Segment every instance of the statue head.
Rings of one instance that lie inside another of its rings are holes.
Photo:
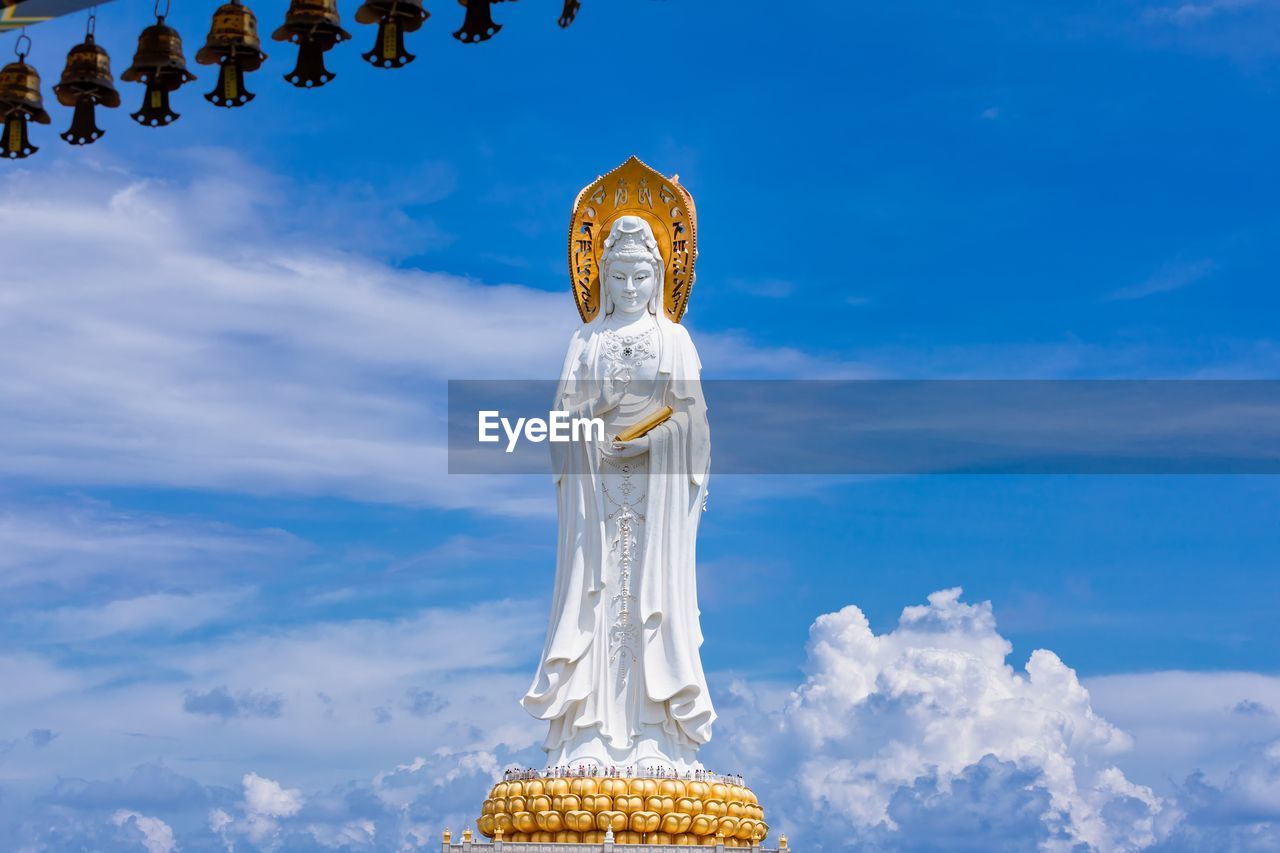
[[[656,316],[662,303],[665,265],[651,228],[642,217],[624,214],[614,222],[605,240],[600,263],[603,313],[607,316],[619,311],[626,316],[645,311]]]

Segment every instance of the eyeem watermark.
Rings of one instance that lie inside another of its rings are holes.
[[[729,380],[703,379],[701,386],[707,405],[714,474],[891,475],[951,474],[960,475],[1280,475],[1280,380]],[[549,450],[576,443],[571,415],[552,409],[576,410],[563,402],[565,383],[552,380],[451,380],[448,385],[448,466],[452,474],[542,474],[558,464]],[[584,444],[604,445],[613,435],[606,423],[579,426],[577,435],[607,436]],[[587,384],[574,388],[570,399],[594,400],[605,388]],[[667,474],[680,473],[690,454],[673,454]],[[477,443],[477,412],[483,418]]]
[[[513,453],[521,438],[533,443],[547,441],[559,443],[586,441],[605,441],[605,424],[602,418],[572,417],[568,411],[552,410],[547,419],[535,417],[510,419],[502,416],[499,410],[480,410],[478,414],[478,441],[482,443],[499,443],[502,437],[498,434],[499,426],[507,439],[506,453]]]

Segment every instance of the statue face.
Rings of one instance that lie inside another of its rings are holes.
[[[634,314],[645,311],[657,285],[657,277],[654,264],[647,260],[630,261],[624,260],[617,260],[609,263],[605,272],[605,285],[615,309],[627,315]]]

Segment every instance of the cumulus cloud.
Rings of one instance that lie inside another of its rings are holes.
[[[1035,650],[1021,673],[1005,663],[1012,646],[997,632],[990,604],[965,604],[957,588],[932,594],[927,605],[907,607],[892,632],[874,634],[861,610],[852,606],[819,618],[810,631],[807,679],[788,696],[780,712],[768,715],[745,685],[740,686],[727,728],[728,752],[755,763],[753,774],[778,787],[776,816],[803,841],[838,850],[852,841],[896,849],[933,849],[941,838],[963,837],[977,849],[1025,849],[1032,840],[1045,848],[1083,844],[1098,850],[1137,849],[1151,844],[1165,803],[1150,788],[1130,782],[1113,762],[1131,745],[1131,739],[1092,710],[1088,691],[1052,651]]]
[[[176,844],[173,831],[170,826],[160,819],[125,810],[119,810],[112,815],[111,823],[118,827],[132,826],[142,835],[141,843],[148,853],[174,853],[178,848]]]
[[[302,808],[304,799],[299,789],[286,789],[276,781],[251,772],[244,775],[242,782],[244,794],[236,816],[221,809],[213,809],[210,814],[210,827],[227,842],[228,849],[234,849],[236,836],[243,835],[260,849],[272,850],[277,846],[281,820],[296,815]]]

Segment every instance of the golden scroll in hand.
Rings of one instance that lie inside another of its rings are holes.
[[[673,408],[666,406],[654,412],[642,420],[624,430],[615,437],[615,442],[629,442],[642,437],[667,420],[673,415]]]

